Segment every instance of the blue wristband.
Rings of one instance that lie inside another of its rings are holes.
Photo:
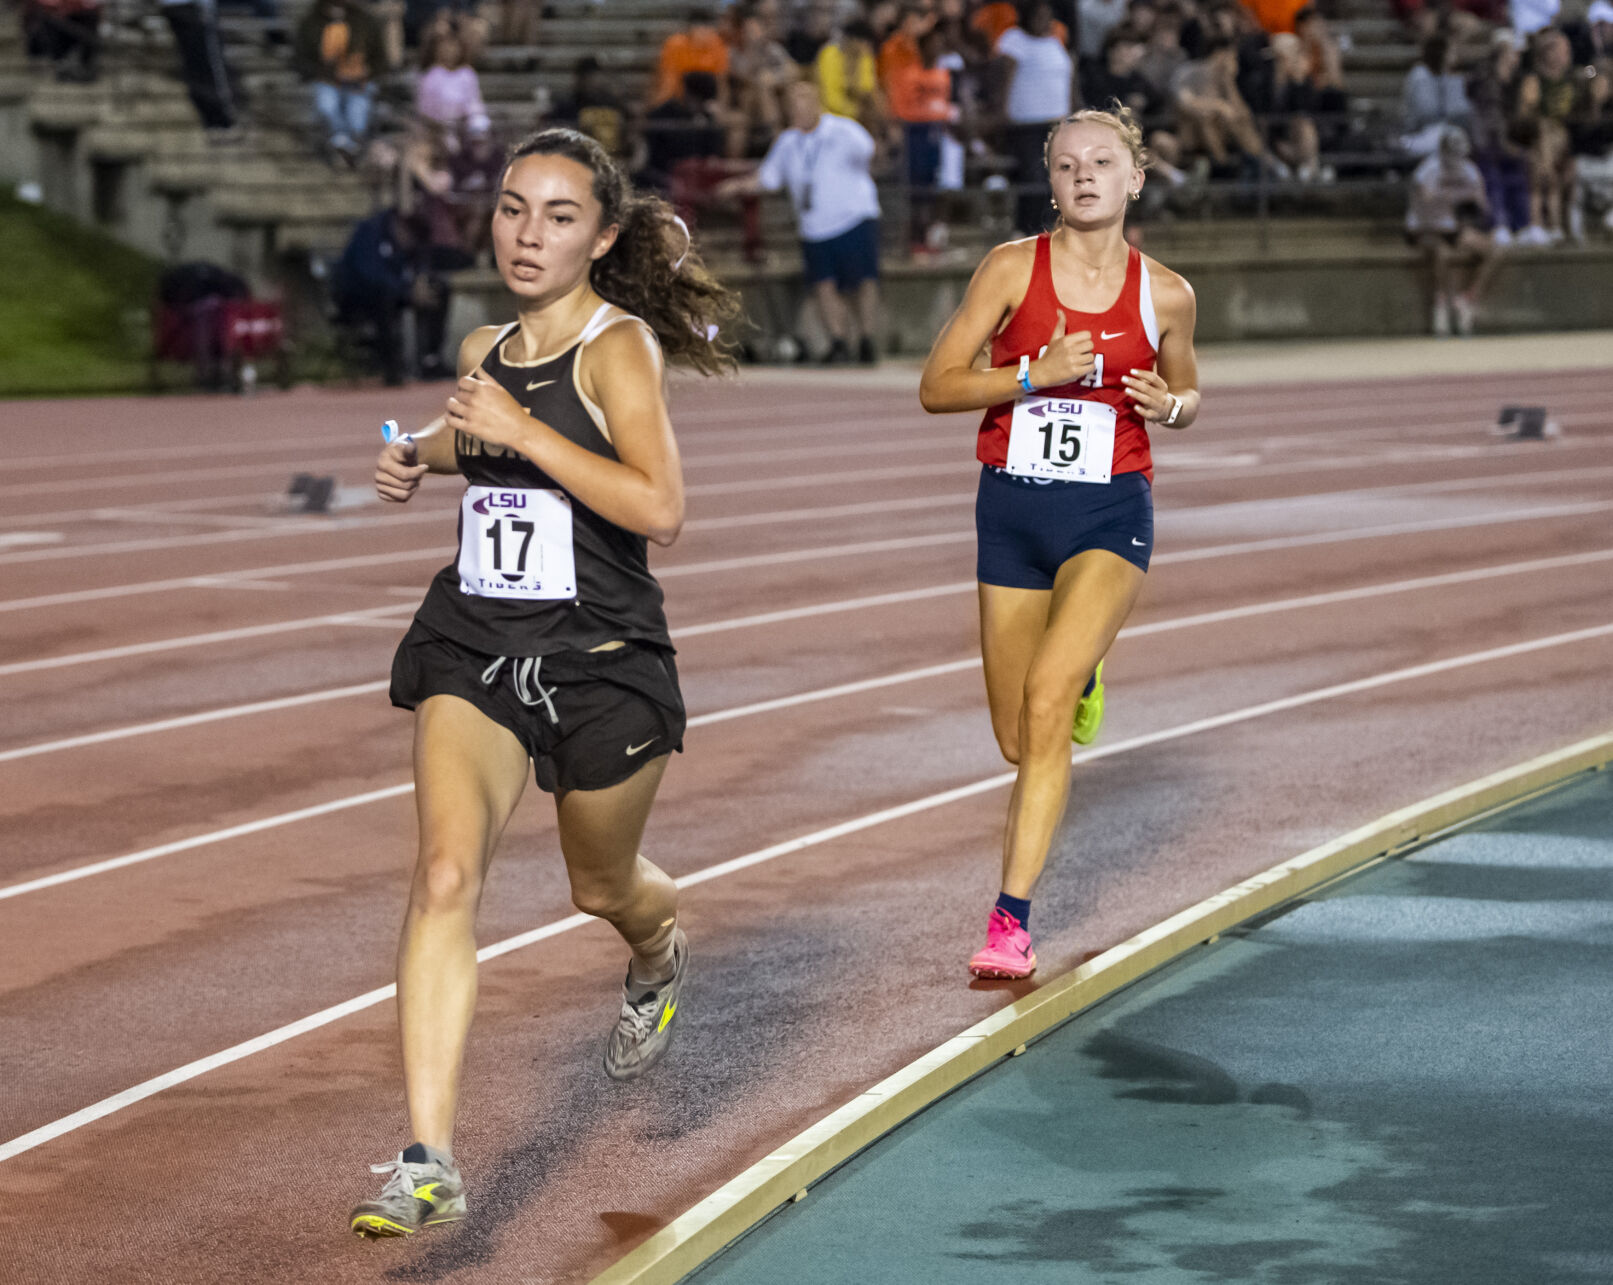
[[[1029,379],[1029,357],[1025,356],[1020,359],[1017,378],[1019,384],[1026,394],[1033,394],[1036,390]]]

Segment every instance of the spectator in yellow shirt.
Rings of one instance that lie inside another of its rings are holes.
[[[844,25],[835,39],[820,50],[815,61],[815,76],[825,111],[857,120],[869,128],[881,116],[873,30],[866,21],[854,20]]]

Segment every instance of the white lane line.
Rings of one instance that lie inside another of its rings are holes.
[[[977,586],[974,580],[841,600],[779,610],[684,627],[673,631],[675,637],[684,638],[859,610],[975,591]]]
[[[64,533],[56,531],[22,531],[0,535],[0,549],[59,544],[65,540]]]
[[[1246,618],[1524,574],[1532,574],[1613,560],[1613,548],[1425,576],[1245,605],[1124,627],[1118,637],[1132,638]],[[389,680],[376,681],[215,709],[0,751],[1,762],[224,720],[385,691]],[[773,699],[698,716],[688,723],[693,727],[971,669],[980,665],[979,657],[969,658]],[[791,619],[818,614],[918,600],[974,590],[974,581],[938,586],[870,599],[852,599],[784,613],[771,613],[673,630],[676,639],[777,622],[779,614]],[[397,620],[329,618],[330,622],[398,629]]]
[[[1164,729],[1072,755],[1075,764],[1103,758],[1332,699],[1461,668],[1613,635],[1613,622],[1449,658],[1325,687]],[[166,1090],[395,997],[395,984],[371,991],[145,1081],[0,1145],[0,1163],[86,1126]],[[675,881],[680,888],[688,888],[890,822],[927,811],[1012,784],[1016,774],[1009,771],[830,826],[684,875]],[[590,923],[592,917],[574,914],[477,950],[477,961],[489,960]]]
[[[229,456],[274,453],[280,451],[329,451],[352,448],[334,444],[329,434],[300,438],[282,438],[234,441],[227,448],[210,439],[205,445],[157,446],[68,454],[43,455],[7,460],[6,470],[61,467],[74,468],[114,463],[167,459],[195,459],[199,453]]]
[[[794,550],[681,564],[660,568],[655,571],[656,579],[663,579],[825,559],[969,543],[977,538],[973,529],[933,534]]]
[[[401,603],[375,608],[328,614],[273,623],[158,640],[0,665],[0,677],[185,648],[210,645],[330,625],[360,623],[367,618],[379,618],[414,610],[414,604]]]
[[[0,752],[0,763],[61,751],[232,719],[379,692],[387,689],[390,680],[376,680],[364,683],[214,709],[197,713],[32,744]]]
[[[1566,505],[1546,506],[1507,512],[1434,519],[1262,540],[1255,540],[1167,552],[1153,559],[1154,563],[1188,562],[1219,557],[1412,534],[1505,524],[1551,517],[1579,516],[1613,510],[1613,500]]]
[[[272,497],[267,492],[258,491],[250,493],[224,496],[205,496],[190,500],[166,499],[143,504],[122,506],[116,511],[141,516],[142,520],[159,513],[190,513],[242,505],[263,504]],[[97,508],[82,508],[34,514],[9,515],[0,519],[0,527],[48,520],[60,524],[89,520],[104,510]]]
[[[361,793],[153,847],[0,888],[0,900],[12,898],[173,854],[198,848],[413,792],[415,785],[411,782]]]

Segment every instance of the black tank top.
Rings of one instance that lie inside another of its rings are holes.
[[[585,651],[614,640],[630,640],[673,649],[663,610],[663,592],[647,566],[647,538],[614,525],[566,492],[571,502],[575,595],[568,599],[521,601],[481,596],[462,589],[457,559],[436,574],[415,619],[438,633],[489,656],[539,657],[567,650]],[[620,458],[601,431],[577,384],[576,369],[584,345],[607,326],[628,314],[609,315],[610,304],[601,306],[573,346],[557,356],[533,364],[506,361],[504,348],[518,327],[513,324],[501,332],[481,367],[535,417],[575,444],[613,460]],[[456,465],[470,486],[564,490],[560,484],[524,455],[456,432]],[[459,539],[465,538],[462,508]]]

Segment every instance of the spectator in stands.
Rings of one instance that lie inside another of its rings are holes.
[[[860,326],[859,359],[868,364],[877,361],[875,341],[879,302],[879,197],[870,170],[876,151],[875,140],[858,122],[824,112],[815,84],[801,80],[789,89],[790,127],[779,136],[754,174],[727,180],[718,191],[724,197],[787,189],[798,220],[806,280],[832,343],[823,362],[836,365],[850,361],[850,319],[842,293],[854,293]]]
[[[589,53],[579,58],[573,68],[573,82],[570,94],[552,106],[549,118],[553,123],[570,125],[599,142],[614,159],[626,159],[632,150],[627,104],[615,88],[614,79],[602,67],[598,58]],[[681,102],[681,97],[668,102]]]
[[[1255,176],[1262,165],[1277,177],[1290,177],[1287,166],[1267,150],[1251,112],[1237,86],[1237,54],[1234,45],[1220,38],[1209,44],[1205,57],[1181,66],[1173,81],[1184,151],[1205,155],[1214,168],[1226,169],[1235,163],[1246,178]]]
[[[1402,98],[1402,147],[1415,157],[1428,157],[1438,149],[1448,126],[1467,130],[1471,124],[1472,108],[1467,97],[1465,79],[1455,69],[1451,43],[1447,36],[1436,34],[1424,41],[1421,60],[1410,69],[1403,83]]]
[[[717,78],[709,72],[690,72],[685,75],[679,93],[654,107],[647,113],[644,127],[646,160],[641,179],[647,185],[669,193],[680,165],[687,162],[708,161],[724,155],[727,128],[718,104],[719,90]]]
[[[858,19],[845,23],[834,39],[820,50],[815,61],[815,75],[824,111],[857,120],[869,129],[877,128],[881,114],[873,29],[866,21]]]
[[[1520,61],[1516,35],[1509,29],[1496,31],[1488,55],[1471,76],[1466,89],[1472,109],[1471,134],[1474,144],[1473,160],[1484,177],[1488,201],[1494,222],[1492,234],[1498,246],[1506,246],[1529,226],[1530,185],[1527,143],[1519,136],[1516,121]]]
[[[936,192],[949,124],[957,120],[960,113],[952,101],[952,72],[938,65],[944,37],[934,27],[919,39],[920,64],[900,67],[893,75],[890,91],[891,114],[902,123],[907,182],[910,188],[911,244],[914,255],[923,255],[939,249],[945,235],[945,225],[935,222]]]
[[[1169,126],[1173,123],[1172,105],[1168,96],[1157,89],[1139,70],[1146,48],[1139,32],[1127,25],[1113,29],[1106,38],[1103,61],[1084,72],[1081,81],[1085,104],[1103,111],[1114,101],[1128,107],[1140,121],[1146,122],[1146,145],[1154,160],[1149,170],[1175,187],[1185,180],[1180,168],[1181,144]],[[1145,200],[1150,198],[1145,185]]]
[[[1104,58],[1108,35],[1126,20],[1128,0],[1079,0],[1079,56],[1081,60],[1096,63]]]
[[[1551,26],[1557,21],[1562,0],[1509,0],[1512,30],[1523,36],[1531,36]]]
[[[1573,66],[1570,43],[1562,31],[1552,28],[1540,32],[1535,41],[1532,68],[1520,80],[1517,109],[1523,135],[1530,140],[1531,194],[1531,224],[1521,240],[1534,244],[1560,241],[1570,231],[1569,216],[1578,212],[1572,129],[1594,119],[1606,94],[1606,85],[1595,85],[1596,78]]]
[[[1606,75],[1613,66],[1613,0],[1592,0],[1582,21],[1565,25],[1564,30],[1570,39],[1573,61],[1576,65],[1597,68],[1600,75]]]
[[[1343,113],[1348,106],[1343,66],[1343,52],[1327,21],[1314,5],[1307,5],[1294,15],[1294,32],[1302,42],[1306,55],[1309,84],[1316,93],[1316,111],[1323,113]]]
[[[1270,35],[1295,32],[1295,19],[1297,14],[1307,6],[1307,0],[1243,0],[1254,18],[1265,32]]]
[[[739,43],[730,53],[729,72],[733,105],[741,134],[731,146],[730,156],[758,156],[763,154],[784,123],[784,89],[799,76],[798,68],[782,45],[769,35],[768,23],[759,12],[742,12],[739,21]]]
[[[456,27],[465,46],[466,61],[474,65],[479,60],[488,40],[490,23],[483,13],[482,0],[404,0],[403,31],[405,42],[411,48],[423,48],[433,39],[437,29],[448,26]]]
[[[1319,135],[1315,119],[1318,95],[1309,78],[1309,62],[1300,38],[1292,33],[1278,33],[1270,38],[1270,76],[1261,82],[1265,98],[1250,101],[1251,108],[1267,118],[1273,151],[1301,182],[1331,181],[1334,176],[1332,169],[1321,164]]]
[[[652,105],[678,96],[681,92],[685,75],[690,72],[704,72],[716,77],[720,88],[720,107],[727,108],[726,83],[729,69],[730,51],[715,27],[711,11],[703,7],[690,10],[686,28],[667,37],[659,51]]]
[[[221,138],[233,131],[236,121],[236,107],[230,72],[223,57],[214,7],[210,0],[159,0],[159,6],[171,30],[179,56],[183,83],[205,129],[215,138]]]
[[[1162,12],[1152,4],[1133,3],[1131,23],[1146,40],[1146,49],[1137,66],[1138,73],[1148,80],[1157,94],[1174,101],[1174,79],[1188,59],[1181,40],[1182,26],[1180,15],[1173,9]]]
[[[835,5],[829,0],[812,0],[797,11],[782,43],[794,62],[800,67],[813,67],[820,53],[831,41],[834,27]]]
[[[403,314],[406,309],[423,305],[428,310],[436,305],[428,281],[418,272],[418,253],[424,242],[423,228],[393,208],[384,209],[357,224],[331,273],[331,287],[339,326],[359,331],[373,343],[387,385],[401,384],[409,370],[403,343]]]
[[[1413,175],[1406,223],[1408,240],[1423,251],[1432,279],[1432,332],[1442,336],[1451,334],[1453,310],[1458,333],[1472,334],[1475,314],[1499,263],[1499,251],[1488,230],[1490,214],[1482,175],[1468,157],[1470,143],[1460,128],[1447,127],[1434,154],[1423,161]],[[1465,289],[1457,289],[1458,274],[1468,260],[1474,269]]]
[[[1046,139],[1052,124],[1070,113],[1074,99],[1075,64],[1063,41],[1053,33],[1053,9],[1045,0],[1034,0],[1028,7],[1025,27],[1013,26],[999,36],[994,51],[1002,62],[1007,95],[1004,106],[1006,150],[1015,162],[1015,181],[1019,186],[1015,219],[1019,232],[1028,235],[1043,231],[1050,215],[1044,184]]]
[[[971,27],[982,35],[993,50],[1002,34],[1013,27],[1021,25],[1021,14],[1019,5],[1008,0],[994,0],[977,8],[969,19]],[[1055,17],[1048,31],[1068,48],[1069,42],[1069,32],[1067,26]]]
[[[497,44],[509,46],[532,47],[539,43],[542,20],[542,0],[497,0],[497,13],[496,22],[490,34]]]
[[[482,95],[478,73],[468,60],[465,24],[455,16],[444,14],[444,21],[432,24],[422,45],[420,54],[423,71],[416,88],[416,110],[420,115],[458,132],[474,131],[485,132],[490,121]]]
[[[878,53],[878,74],[881,87],[889,95],[894,76],[900,69],[917,65],[921,62],[918,43],[920,38],[935,25],[935,16],[920,5],[910,3],[903,7],[896,27],[880,46]]]
[[[26,53],[31,57],[43,58],[55,65],[57,80],[83,83],[95,80],[98,74],[100,51],[101,0],[26,0],[21,14]]]
[[[324,126],[327,146],[336,157],[351,164],[356,158],[367,136],[377,74],[384,69],[383,34],[362,0],[316,0],[295,28],[294,53],[301,74],[312,83],[314,107]]]

